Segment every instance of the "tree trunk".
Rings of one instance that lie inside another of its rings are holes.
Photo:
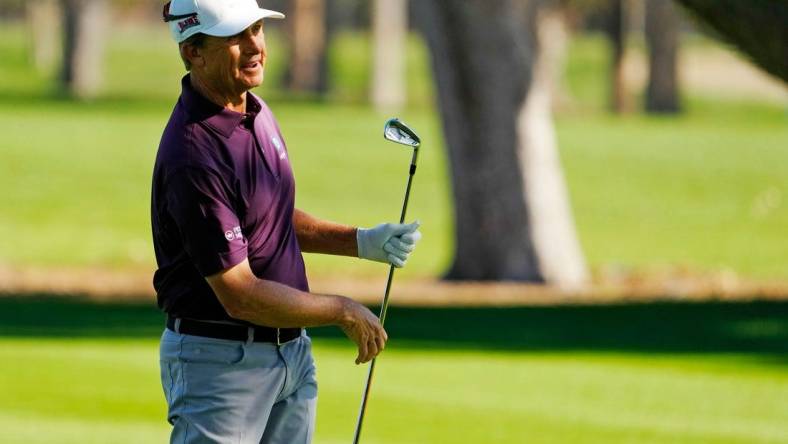
[[[774,76],[788,82],[788,10],[788,3],[784,0],[764,0],[752,1],[730,0],[676,0],[726,40],[732,43],[751,58],[754,63]]]
[[[291,0],[287,23],[288,38],[290,45],[290,55],[288,68],[285,77],[285,84],[290,91],[321,94],[327,92],[327,45],[326,0]]]
[[[405,85],[405,41],[407,34],[407,19],[408,5],[406,0],[374,0],[372,7],[373,45],[373,65],[371,98],[375,108],[381,111],[396,111],[404,105],[407,97]]]
[[[559,110],[571,106],[572,101],[571,94],[565,89],[564,78],[566,67],[567,52],[570,39],[570,24],[572,13],[567,0],[558,0],[547,4],[553,7],[548,9],[540,16],[538,23],[538,35],[539,55],[545,67],[549,72],[546,78],[550,85],[550,97],[551,111]]]
[[[32,62],[38,71],[47,73],[53,68],[57,60],[60,47],[59,32],[60,13],[57,0],[31,0],[26,3],[27,9],[28,25],[30,30],[32,51],[31,52]]]
[[[609,101],[611,111],[615,113],[624,113],[631,110],[631,104],[627,93],[624,66],[624,60],[626,48],[627,30],[626,7],[625,0],[612,0],[609,7],[607,27],[606,31],[611,45],[610,86],[610,96]]]
[[[587,279],[586,267],[577,237],[565,183],[563,177],[551,113],[554,84],[560,77],[566,35],[563,11],[556,8],[542,7],[538,12],[536,23],[538,50],[535,55],[531,83],[525,105],[518,118],[518,135],[522,141],[519,147],[520,166],[525,182],[523,192],[531,217],[531,234],[542,273],[546,281],[567,288],[581,287]]]
[[[102,67],[105,36],[105,27],[108,20],[108,7],[105,0],[64,0],[64,55],[61,79],[66,90],[72,96],[82,99],[89,99],[95,97],[101,88],[103,78]]]
[[[541,2],[522,0],[423,0],[415,3],[431,52],[446,141],[448,146],[455,207],[455,258],[446,278],[472,280],[516,280],[570,286],[580,285],[585,278],[585,269],[572,224],[555,146],[555,140],[549,116],[549,83],[544,81],[537,54],[537,41],[534,27]]]
[[[653,113],[676,113],[680,111],[677,74],[677,60],[679,29],[679,19],[678,12],[671,0],[647,0],[646,5],[645,35],[649,51],[649,78],[646,96],[646,111]]]

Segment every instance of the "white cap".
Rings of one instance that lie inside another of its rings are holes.
[[[239,33],[262,18],[273,18],[282,19],[286,16],[279,12],[260,8],[255,0],[173,0],[165,5],[163,13],[164,19],[169,25],[171,33],[175,41],[179,43],[198,33],[221,37],[231,36]]]

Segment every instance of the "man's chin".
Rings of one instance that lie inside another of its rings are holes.
[[[252,78],[244,78],[242,83],[243,83],[247,90],[250,90],[258,87],[262,85],[264,78],[264,76],[260,75],[260,77],[256,76]]]

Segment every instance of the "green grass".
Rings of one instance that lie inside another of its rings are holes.
[[[612,117],[603,112],[606,62],[603,40],[593,37],[573,40],[568,61],[566,84],[577,103],[557,118],[557,131],[579,235],[589,262],[596,271],[610,267],[645,270],[673,267],[703,271],[729,270],[753,278],[788,279],[783,253],[788,245],[782,229],[788,221],[788,127],[784,109],[774,105],[688,96],[686,114],[678,118]],[[148,220],[150,172],[162,127],[177,96],[182,66],[164,30],[130,28],[117,33],[109,42],[105,94],[91,103],[76,103],[55,97],[51,73],[37,74],[27,64],[23,27],[4,23],[0,41],[0,153],[0,186],[8,192],[0,194],[0,232],[13,234],[0,237],[0,263],[46,266],[154,267]],[[298,206],[317,215],[362,226],[397,218],[409,155],[383,143],[379,130],[387,115],[377,114],[362,102],[368,86],[369,45],[360,34],[339,34],[331,50],[333,92],[323,101],[291,100],[278,88],[284,62],[282,36],[269,32],[270,59],[266,83],[259,92],[270,100],[286,136],[298,182]],[[439,118],[432,107],[427,54],[422,42],[413,36],[409,42],[408,75],[410,107],[399,115],[415,127],[425,142],[409,214],[423,221],[424,241],[404,276],[436,276],[446,269],[453,253],[451,192]],[[380,267],[344,259],[310,256],[307,260],[311,274],[380,275]]]
[[[714,118],[698,113],[679,119],[597,117],[589,119],[559,119],[559,138],[581,239],[591,264],[614,264],[631,267],[650,268],[670,265],[691,268],[733,270],[749,276],[785,278],[783,228],[788,222],[788,211],[784,202],[788,187],[788,129],[783,112],[744,104],[739,109],[732,104]]]
[[[591,443],[779,443],[788,433],[788,307],[787,303],[746,303],[664,304],[542,308],[444,309],[392,308],[388,329],[392,339],[379,361],[364,431],[364,442],[377,443],[541,443],[564,442]],[[116,443],[165,442],[168,431],[157,366],[157,340],[161,327],[161,314],[149,305],[95,304],[74,299],[58,299],[28,295],[0,300],[0,442],[11,444],[34,443]],[[314,329],[320,395],[316,444],[349,442],[367,369],[353,365],[354,350],[336,329]]]

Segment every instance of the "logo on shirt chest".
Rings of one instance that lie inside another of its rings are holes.
[[[280,159],[285,159],[287,156],[282,143],[278,136],[274,135],[273,137],[272,135],[271,141],[277,152]]]

